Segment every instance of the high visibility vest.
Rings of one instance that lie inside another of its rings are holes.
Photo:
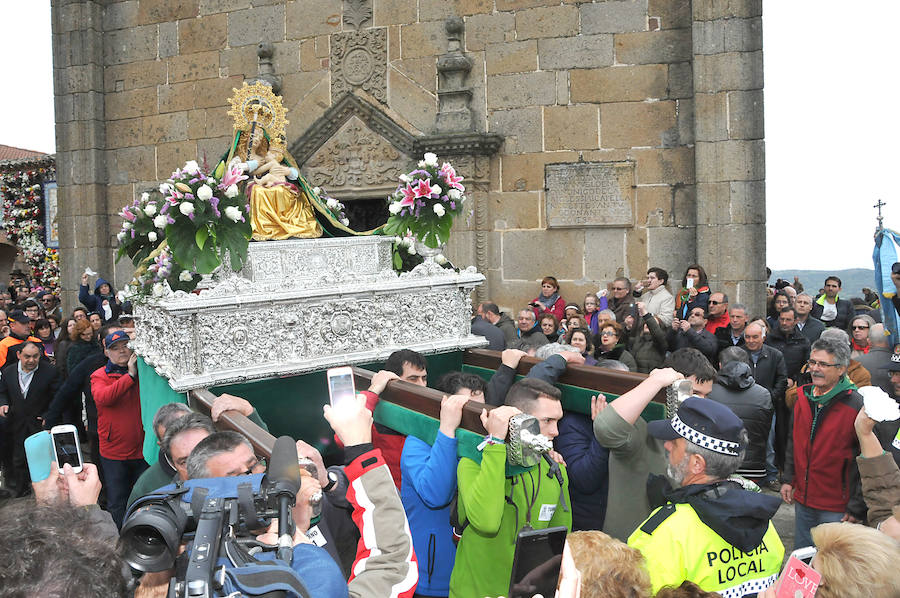
[[[692,581],[705,591],[719,593],[724,598],[740,598],[749,594],[754,596],[775,582],[780,571],[784,554],[784,547],[771,521],[760,545],[746,553],[734,547],[701,521],[690,504],[669,504],[655,511],[628,539],[628,545],[641,551],[647,562],[654,594],[667,585],[679,586],[685,580]]]

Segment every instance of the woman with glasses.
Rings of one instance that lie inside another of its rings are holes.
[[[851,358],[856,359],[861,355],[868,354],[871,347],[869,341],[869,330],[876,323],[872,317],[864,314],[852,318],[847,332],[850,336],[851,354]]]
[[[608,359],[620,361],[629,367],[629,371],[637,371],[637,365],[633,355],[626,348],[624,341],[624,328],[617,322],[611,321],[603,324],[600,329],[600,332],[595,339],[596,348],[593,356],[599,361],[604,359]]]

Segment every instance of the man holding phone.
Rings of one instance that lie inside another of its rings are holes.
[[[41,360],[42,351],[38,344],[28,340],[19,346],[18,361],[0,369],[0,416],[8,417],[10,434],[13,439],[13,488],[16,496],[22,496],[28,493],[27,463],[24,446],[24,442],[27,437],[41,430],[43,426],[41,415],[47,408],[59,385],[59,375],[57,369],[49,362]]]

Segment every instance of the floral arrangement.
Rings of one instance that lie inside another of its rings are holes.
[[[145,259],[147,263],[139,269],[124,291],[124,297],[134,301],[147,296],[162,297],[165,293],[167,284],[173,290],[183,290],[187,292],[194,290],[200,280],[201,276],[184,269],[173,259],[171,252],[167,245],[161,244],[160,248]]]
[[[419,161],[417,169],[400,176],[400,183],[395,192],[387,200],[390,215],[383,229],[384,234],[405,237],[408,231],[420,242],[429,248],[436,249],[448,241],[454,217],[462,213],[466,198],[463,180],[449,163],[445,161],[439,168],[437,155],[429,152],[424,154],[424,159]]]
[[[327,194],[324,190],[319,187],[314,187],[313,191],[318,198],[324,203],[335,219],[342,223],[345,226],[349,226],[349,220],[346,215],[344,204]]]
[[[158,188],[166,199],[154,222],[162,224],[162,216],[166,219],[165,234],[173,258],[183,268],[196,273],[204,274],[211,273],[229,256],[231,269],[240,270],[247,256],[251,230],[249,219],[249,205],[243,191],[237,185],[248,178],[236,161],[216,172],[210,172],[195,161],[188,161],[183,168],[176,170],[168,181]]]
[[[55,168],[51,164],[38,167],[31,167],[21,171],[13,171],[0,174],[0,196],[3,208],[3,226],[10,241],[18,245],[22,252],[28,268],[33,287],[49,291],[55,294],[59,293],[59,256],[57,250],[45,246],[42,237],[44,232],[43,215],[43,182],[56,180]]]
[[[165,229],[168,224],[175,221],[170,217],[160,214],[164,199],[156,194],[151,197],[150,193],[145,192],[130,205],[123,208],[119,214],[123,220],[122,227],[117,236],[118,243],[117,262],[126,254],[136,267],[149,256],[165,237]]]

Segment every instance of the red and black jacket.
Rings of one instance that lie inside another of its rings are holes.
[[[866,509],[862,494],[859,474],[855,459],[860,450],[853,422],[863,404],[862,396],[853,389],[842,392],[831,400],[819,413],[815,431],[811,434],[816,405],[807,396],[812,392],[813,384],[798,387],[798,399],[793,409],[793,416],[785,463],[784,481],[794,487],[794,499],[805,506],[833,512],[848,512],[860,519],[864,519]]]

